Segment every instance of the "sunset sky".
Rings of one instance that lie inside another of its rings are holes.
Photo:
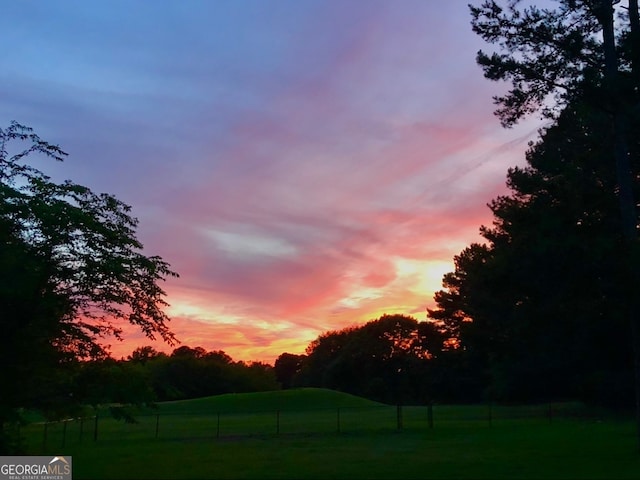
[[[513,129],[503,130],[493,115],[492,96],[507,88],[484,79],[474,57],[479,48],[491,49],[472,33],[466,0],[439,2],[427,0],[337,0],[35,1],[3,2],[1,17],[0,125],[5,128],[12,119],[34,128],[41,137],[70,153],[64,164],[35,163],[58,181],[68,178],[97,190],[111,193],[132,206],[146,254],[163,256],[181,276],[165,283],[172,329],[184,345],[228,352],[234,359],[272,362],[281,352],[299,353],[322,332],[372,320],[384,313],[404,313],[423,321],[444,273],[453,269],[453,256],[478,237],[478,226],[492,222],[487,202],[505,191],[506,168],[524,163],[524,151],[541,123],[536,117]],[[147,341],[136,329],[126,328],[126,342],[110,342],[116,359],[144,344],[171,351],[160,343]]]

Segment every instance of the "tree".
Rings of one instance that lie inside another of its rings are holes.
[[[275,390],[279,388],[273,367],[264,363],[235,361],[222,350],[207,351],[201,347],[180,346],[169,355],[158,354],[149,358],[140,355],[139,348],[129,358],[130,362],[142,366],[150,387],[158,401],[188,399],[228,393],[249,392]]]
[[[294,379],[301,370],[306,355],[298,355],[287,353],[283,353],[275,360],[274,367],[277,381],[280,383],[283,389],[288,389],[292,387],[294,383]]]
[[[142,247],[135,234],[138,221],[130,215],[130,207],[111,195],[94,193],[87,187],[68,181],[58,184],[25,161],[33,155],[61,161],[67,153],[41,139],[28,127],[12,122],[6,129],[0,129],[0,311],[0,360],[5,367],[0,374],[0,383],[6,386],[0,398],[0,429],[13,419],[18,407],[44,408],[52,395],[42,390],[43,378],[52,381],[63,366],[77,358],[104,358],[109,354],[100,341],[111,335],[120,340],[123,332],[116,322],[126,321],[138,326],[151,340],[158,336],[171,345],[177,341],[167,325],[169,319],[162,310],[167,304],[160,282],[176,274],[159,256],[146,256],[141,253]]]
[[[623,15],[615,16],[614,6],[620,2],[609,0],[561,0],[556,10],[531,7],[518,8],[519,1],[509,1],[505,10],[497,2],[487,0],[479,7],[471,7],[473,30],[489,42],[498,44],[503,53],[490,55],[479,52],[477,59],[489,80],[511,80],[512,88],[505,96],[494,98],[500,108],[496,112],[506,127],[542,107],[546,114],[550,110],[544,107],[549,94],[555,94],[557,107],[561,107],[577,95],[588,101],[590,107],[606,113],[609,119],[607,128],[613,139],[610,150],[602,157],[616,175],[615,191],[618,199],[622,241],[619,248],[626,254],[620,269],[619,287],[628,293],[625,315],[630,323],[634,357],[637,434],[640,443],[640,301],[629,287],[640,281],[639,270],[638,221],[631,164],[633,159],[630,145],[636,135],[640,105],[640,24],[637,0],[629,0]]]
[[[427,310],[428,317],[439,324],[445,333],[445,342],[449,347],[446,357],[446,370],[458,388],[453,388],[449,385],[440,385],[439,394],[444,390],[449,392],[447,396],[457,401],[472,401],[483,400],[486,395],[486,389],[491,380],[489,374],[490,356],[488,351],[497,349],[496,341],[502,343],[500,337],[489,332],[505,331],[496,325],[489,325],[489,320],[494,319],[499,320],[505,318],[498,309],[505,304],[498,299],[498,292],[502,292],[502,284],[497,288],[496,276],[487,267],[493,256],[491,248],[484,244],[474,243],[454,257],[455,271],[445,274],[443,278],[443,290],[436,292],[434,296],[437,308]]]
[[[78,362],[76,367],[77,372],[74,376],[74,397],[85,406],[92,406],[95,410],[101,405],[110,405],[110,410],[117,419],[123,419],[129,423],[136,422],[129,408],[150,405],[156,400],[147,371],[142,363],[105,358],[107,359]]]
[[[202,347],[198,347],[192,348],[188,346],[184,345],[175,349],[171,354],[172,357],[181,358],[186,358],[201,359],[207,354],[206,350]]]
[[[135,349],[127,358],[127,360],[133,363],[138,363],[143,365],[149,361],[161,355],[165,355],[159,352],[154,348],[150,346],[143,346]]]
[[[300,382],[306,385],[327,387],[387,402],[420,402],[428,400],[434,393],[432,387],[435,376],[432,366],[442,351],[444,338],[439,328],[430,322],[419,322],[412,317],[401,315],[384,315],[359,327],[348,327],[342,330],[324,333],[308,345],[299,376]]]
[[[429,316],[441,323],[458,345],[458,358],[471,368],[467,372],[489,387],[485,395],[512,400],[546,400],[579,396],[585,400],[619,406],[631,398],[630,391],[630,345],[620,345],[619,339],[627,322],[618,310],[628,299],[618,284],[620,231],[614,187],[616,175],[600,160],[614,140],[597,134],[607,120],[603,114],[584,107],[582,103],[575,101],[562,111],[555,124],[544,131],[541,140],[529,148],[526,167],[509,169],[507,183],[512,193],[495,199],[489,204],[495,218],[491,227],[480,227],[487,244],[473,244],[455,257],[455,271],[444,276],[445,289],[434,296],[439,308],[429,311]],[[636,139],[632,150],[640,148]],[[606,389],[602,380],[610,379]]]

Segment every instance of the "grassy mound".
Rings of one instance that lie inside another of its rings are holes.
[[[301,411],[308,410],[363,407],[381,406],[382,404],[360,397],[332,390],[319,388],[301,388],[295,389],[250,393],[226,394],[195,399],[159,403],[159,413],[240,413],[270,411]]]

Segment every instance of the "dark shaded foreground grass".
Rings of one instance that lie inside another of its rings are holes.
[[[559,478],[602,479],[640,478],[640,456],[637,451],[632,422],[608,422],[566,420],[547,424],[520,424],[516,421],[492,426],[443,426],[429,430],[394,430],[370,432],[279,435],[183,439],[110,439],[102,442],[77,444],[67,447],[64,452],[49,452],[53,454],[73,455],[74,478],[81,479],[426,479],[530,478],[535,479]]]

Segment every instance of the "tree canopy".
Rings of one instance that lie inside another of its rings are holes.
[[[496,46],[498,51],[488,53],[480,49],[477,55],[477,62],[482,68],[486,78],[495,81],[507,81],[512,85],[506,94],[495,96],[494,101],[499,108],[495,112],[504,126],[512,126],[524,117],[540,110],[544,116],[553,118],[577,96],[588,100],[593,107],[612,112],[614,108],[638,104],[638,92],[632,87],[637,80],[632,72],[638,68],[635,31],[638,13],[637,2],[632,0],[620,13],[615,24],[614,5],[620,1],[602,0],[556,0],[556,8],[543,8],[519,1],[506,1],[486,0],[478,6],[470,5],[473,31],[487,42]],[[608,74],[614,75],[615,93],[625,100],[614,105],[608,95],[603,95],[602,87]],[[607,51],[610,46],[614,51]]]
[[[0,319],[2,329],[0,340],[0,362],[9,368],[1,368],[0,381],[3,385],[19,385],[19,388],[6,388],[0,398],[0,426],[9,419],[17,407],[43,408],[53,399],[44,388],[53,381],[60,366],[77,358],[104,358],[108,353],[102,342],[111,335],[120,340],[122,331],[117,322],[125,321],[138,326],[149,338],[159,337],[170,344],[177,342],[163,310],[167,305],[160,282],[176,274],[161,257],[143,255],[142,245],[136,237],[137,220],[129,214],[132,208],[108,193],[97,194],[87,187],[68,180],[58,184],[28,162],[33,156],[62,162],[66,154],[62,149],[43,140],[28,127],[14,122],[0,130]]]
[[[426,401],[436,390],[433,386],[436,380],[435,365],[443,350],[443,336],[439,328],[430,322],[419,322],[413,317],[398,314],[382,316],[363,325],[324,333],[309,344],[298,374],[292,382],[301,386],[317,386],[335,389],[390,403],[401,403]]]
[[[474,375],[489,387],[484,395],[511,400],[578,398],[601,403],[629,405],[632,399],[631,344],[622,340],[628,324],[623,312],[631,297],[632,285],[620,285],[621,237],[615,192],[615,175],[601,159],[614,139],[602,135],[603,115],[576,101],[564,109],[557,120],[527,152],[527,166],[509,169],[507,183],[512,193],[498,197],[489,204],[494,216],[493,225],[480,227],[485,244],[472,244],[455,257],[455,271],[444,276],[445,289],[435,295],[437,307],[429,311],[430,317],[441,322],[449,335],[459,341],[459,353],[474,365]]]
[[[499,107],[496,113],[504,126],[511,126],[523,117],[539,109],[552,118],[573,102],[579,101],[588,109],[602,114],[601,129],[596,136],[609,148],[600,152],[600,159],[615,176],[613,190],[618,202],[619,230],[621,238],[617,248],[624,255],[618,255],[617,276],[615,280],[620,291],[626,292],[617,313],[627,319],[633,351],[637,437],[640,445],[640,299],[628,286],[640,282],[640,248],[638,235],[637,186],[637,153],[634,149],[640,120],[640,16],[637,0],[629,0],[624,6],[617,0],[558,0],[556,8],[539,8],[527,5],[518,0],[508,1],[505,5],[495,0],[486,0],[478,7],[470,6],[473,30],[488,42],[497,45],[499,51],[489,55],[480,50],[477,60],[490,80],[506,80],[512,84],[508,94],[493,98]],[[548,99],[552,94],[556,101]]]

